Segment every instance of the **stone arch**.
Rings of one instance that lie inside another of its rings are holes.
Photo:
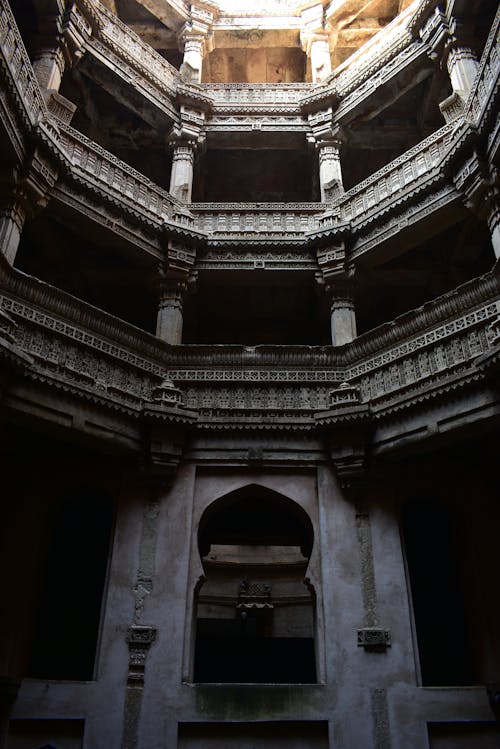
[[[316,683],[315,646],[315,595],[305,576],[314,543],[313,525],[306,511],[294,501],[274,490],[250,483],[215,500],[205,509],[198,526],[198,547],[205,575],[196,590],[196,634],[194,680],[202,682],[293,683]]]

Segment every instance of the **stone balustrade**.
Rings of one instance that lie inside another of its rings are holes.
[[[177,221],[183,226],[188,226],[195,230],[194,220],[186,209],[167,192],[156,185],[141,174],[94,142],[69,126],[58,122],[57,127],[59,134],[59,145],[64,156],[71,166],[72,172],[84,179],[85,183],[92,185],[135,211],[140,210],[148,219],[156,222]]]
[[[164,58],[146,43],[115,15],[109,11],[100,3],[95,0],[85,0],[86,4],[91,3],[97,11],[101,21],[97,33],[99,40],[114,51],[122,60],[130,64],[135,68],[145,77],[153,81],[157,88],[169,96],[175,95],[179,78],[179,72]]]
[[[364,223],[386,211],[390,204],[396,197],[400,202],[404,197],[405,193],[416,189],[428,179],[433,170],[439,167],[453,141],[457,123],[448,123],[423,141],[391,162],[344,194],[335,206],[335,213],[341,221],[351,221],[354,226]],[[323,221],[326,226],[332,217],[325,216],[320,222],[320,229]]]
[[[132,415],[154,398],[155,388],[165,379],[173,381],[182,393],[184,406],[199,411],[199,420],[210,419],[223,423],[278,423],[313,428],[316,413],[330,410],[334,420],[336,400],[330,396],[345,383],[359,391],[361,402],[377,412],[418,402],[420,394],[434,388],[457,387],[482,373],[475,363],[496,346],[494,327],[500,313],[500,277],[495,271],[472,281],[434,301],[364,335],[340,351],[332,347],[230,346],[167,346],[162,341],[33,278],[25,276],[2,264],[1,272],[3,289],[0,305],[13,321],[11,334],[15,346],[34,361],[26,364],[28,378],[57,385],[79,397],[98,399]]]
[[[8,71],[9,84],[14,87],[30,126],[34,127],[48,113],[30,61],[13,15],[7,3],[0,3],[0,46],[2,61]]]
[[[240,110],[257,112],[273,110],[295,112],[300,110],[300,102],[305,93],[310,90],[311,83],[289,83],[273,84],[265,83],[261,84],[251,83],[205,83],[200,86],[204,94],[210,97],[215,112],[231,112]]]
[[[394,321],[370,333],[372,340],[365,342],[362,337],[356,341],[353,347],[353,356],[357,356],[356,347],[363,347],[366,343],[377,352],[351,365],[348,373],[349,383],[360,388],[361,402],[369,403],[372,408],[382,407],[399,400],[409,399],[417,392],[470,372],[471,363],[478,357],[490,350],[493,338],[490,329],[500,313],[500,280],[497,273],[488,275],[470,282],[418,310],[407,313]],[[394,339],[391,346],[383,345],[384,334]]]
[[[307,232],[312,231],[317,227],[317,217],[324,210],[325,205],[318,203],[198,203],[190,206],[192,212],[197,223],[198,228],[210,236],[225,237],[236,235],[245,235],[249,237],[253,235],[295,235],[304,237]]]

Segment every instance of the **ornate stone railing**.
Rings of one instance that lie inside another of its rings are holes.
[[[238,235],[254,236],[297,235],[302,237],[309,231],[314,230],[317,226],[317,217],[326,207],[319,203],[196,203],[189,206],[199,228],[210,236],[215,235],[219,237]]]
[[[167,221],[174,221],[183,226],[195,229],[195,223],[190,213],[167,192],[153,183],[144,176],[123,162],[100,146],[66,124],[57,122],[58,137],[60,148],[71,167],[72,177],[81,179],[86,185],[91,185],[135,212],[139,211],[150,220],[158,224]]]
[[[500,314],[500,276],[494,272],[472,281],[450,293],[362,336],[340,350],[332,347],[232,346],[168,346],[154,337],[41,282],[8,268],[3,262],[1,307],[15,322],[11,334],[16,346],[34,360],[27,376],[73,392],[77,396],[105,401],[133,415],[155,397],[155,390],[164,378],[172,380],[183,394],[184,406],[198,411],[200,425],[209,420],[215,425],[274,426],[314,428],[315,414],[330,410],[334,414],[344,382],[360,394],[359,401],[378,413],[411,404],[451,386],[456,387],[482,374],[474,362],[491,351],[495,336],[490,330]]]
[[[375,70],[368,67],[352,77],[360,80],[359,85],[352,85],[349,80],[349,90],[337,92],[340,100],[334,116],[336,122],[342,123],[351,118],[354,110],[366,99],[373,94],[381,95],[381,87],[395,77],[401,74],[405,68],[417,62],[422,56],[428,64],[426,47],[421,42],[408,40],[405,36],[405,42],[394,46],[394,55],[389,57],[383,66],[374,65]]]
[[[300,110],[300,101],[304,93],[311,89],[311,84],[305,83],[261,84],[230,83],[210,84],[201,84],[202,92],[210,97],[215,112],[231,112],[244,110],[246,112],[277,111],[295,112]]]
[[[397,158],[344,194],[334,207],[334,214],[343,221],[351,221],[354,225],[371,220],[385,211],[394,199],[403,200],[406,192],[417,189],[432,177],[432,171],[441,164],[453,140],[454,132],[457,128],[457,123],[448,123],[423,141]],[[320,228],[324,228],[332,223],[333,217],[325,216],[320,222]]]
[[[470,373],[474,360],[490,350],[492,335],[489,329],[500,313],[500,279],[498,274],[491,274],[473,281],[414,312],[405,314],[389,325],[382,326],[366,343],[376,353],[363,359],[349,368],[349,384],[359,386],[361,401],[376,409],[406,401],[419,392],[431,390],[432,386],[444,385],[449,379]],[[356,357],[357,349],[362,348],[365,343],[361,337],[353,346],[352,354]],[[396,338],[395,342],[390,346],[381,345],[385,335]]]
[[[394,28],[384,29],[385,38],[380,40],[375,37],[367,44],[368,48],[362,46],[348,64],[340,65],[340,71],[333,72],[326,81],[314,87],[303,96],[301,103],[305,108],[309,108],[318,102],[329,97],[337,98],[342,100],[339,106],[339,113],[343,114],[356,103],[371,93],[381,80],[391,76],[395,68],[400,69],[414,56],[416,47],[407,25],[398,20]]]
[[[41,118],[46,116],[47,110],[32,68],[30,60],[27,54],[13,15],[8,4],[3,2],[0,5],[0,49],[3,62],[8,70],[10,83],[14,86],[18,96],[29,122],[32,127],[37,125]]]
[[[116,16],[95,0],[80,0],[84,6],[90,6],[98,15],[99,21],[96,32],[99,41],[103,44],[121,60],[136,69],[143,76],[152,81],[158,90],[169,96],[175,95],[179,75],[178,71]]]

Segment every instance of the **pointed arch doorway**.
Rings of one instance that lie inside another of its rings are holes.
[[[315,595],[305,576],[313,544],[313,527],[308,515],[298,504],[275,491],[256,485],[250,485],[230,493],[212,503],[203,514],[198,528],[198,546],[204,571],[204,578],[196,593],[196,632],[194,670],[194,682],[251,683],[316,683],[315,628]]]

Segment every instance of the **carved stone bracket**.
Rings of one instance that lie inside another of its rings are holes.
[[[434,60],[440,59],[444,45],[448,35],[448,26],[446,16],[438,6],[421,27],[419,33],[421,40],[427,45],[429,57]]]
[[[166,377],[153,391],[153,400],[146,402],[143,408],[143,420],[145,427],[145,450],[147,457],[147,471],[152,479],[161,481],[170,480],[175,473],[181,460],[186,430],[191,425],[195,423],[198,415],[195,411],[184,408],[182,392]]]
[[[391,646],[391,640],[390,631],[379,627],[365,627],[357,630],[357,645],[364,648],[366,651],[377,652],[385,652],[386,649]]]
[[[465,205],[482,219],[487,221],[490,230],[493,247],[496,257],[500,258],[500,183],[499,174],[496,169],[490,169],[486,162],[475,152],[463,165],[454,177],[454,183],[463,196]]]
[[[322,281],[327,288],[337,280],[345,279],[348,272],[347,258],[345,242],[341,241],[336,245],[317,249],[317,259]]]
[[[127,686],[144,687],[145,664],[148,652],[156,637],[157,630],[153,626],[134,625],[129,628],[126,639],[129,649],[129,668],[127,682]]]
[[[371,416],[369,406],[361,403],[359,387],[344,382],[340,387],[330,393],[330,410],[316,414],[315,419],[318,424],[328,427],[328,449],[340,483],[343,488],[352,488],[363,483],[368,462],[367,457],[367,449],[371,424]]]

